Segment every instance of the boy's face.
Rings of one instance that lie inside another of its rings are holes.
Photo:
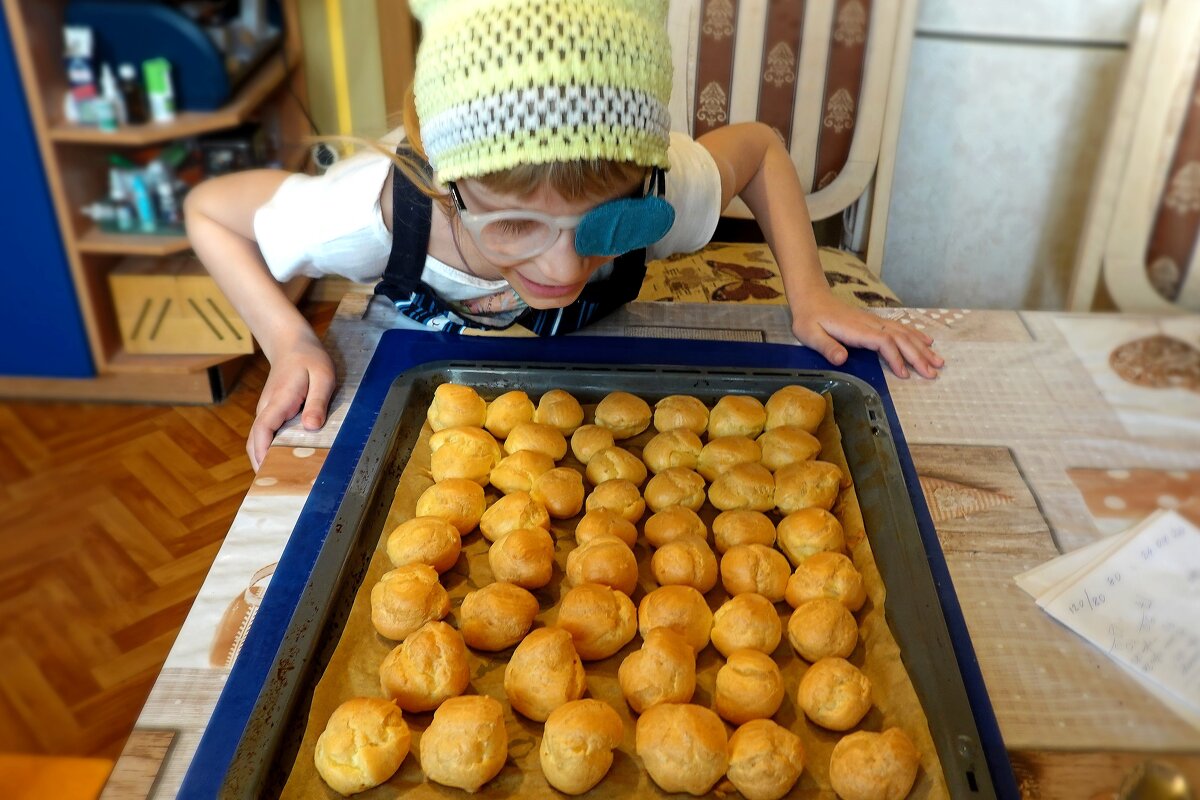
[[[577,298],[594,272],[618,254],[599,256],[582,256],[575,251],[575,230],[563,228],[545,252],[514,262],[490,258],[483,252],[472,237],[464,237],[460,244],[472,247],[474,259],[483,260],[494,268],[494,274],[507,280],[526,304],[534,309],[549,309],[567,306]],[[491,191],[477,181],[463,179],[457,186],[467,209],[475,215],[503,211],[534,211],[553,217],[580,216],[604,202],[627,196],[641,185],[639,180],[609,195],[569,202],[552,189],[544,186],[527,196],[510,195]]]

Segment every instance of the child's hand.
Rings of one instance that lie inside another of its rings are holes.
[[[325,424],[328,405],[335,386],[335,371],[331,358],[314,336],[311,341],[303,341],[272,359],[272,367],[259,400],[247,443],[247,451],[254,471],[258,470],[277,430],[303,408],[302,423],[307,430],[317,430]]]
[[[818,351],[834,364],[842,364],[849,355],[843,344],[867,348],[878,352],[894,373],[901,378],[909,378],[909,365],[922,377],[935,378],[945,361],[930,347],[933,341],[928,335],[892,320],[883,319],[861,309],[849,306],[831,295],[825,298],[813,298],[803,315],[794,314],[793,333],[800,342]]]

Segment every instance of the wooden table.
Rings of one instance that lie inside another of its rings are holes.
[[[921,480],[1001,731],[1024,797],[1110,798],[1128,772],[1149,757],[1177,765],[1200,788],[1200,732],[1161,704],[1107,657],[1046,615],[1013,581],[1013,575],[1128,526],[1160,507],[1175,507],[1200,496],[1200,374],[1168,386],[1162,336],[1183,342],[1200,359],[1200,315],[1170,318],[952,309],[890,309],[877,312],[931,333],[949,365],[937,381],[888,379],[889,389]],[[349,405],[360,377],[393,311],[361,294],[346,297],[325,339],[338,367],[340,384],[326,428],[312,434],[292,425],[279,434],[231,529],[106,788],[104,798],[174,797],[273,569]],[[785,308],[777,306],[634,303],[588,333],[792,342]]]

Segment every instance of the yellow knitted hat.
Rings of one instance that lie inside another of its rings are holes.
[[[667,167],[672,62],[665,24],[669,0],[410,0],[411,8],[422,24],[422,40],[417,54],[414,91],[424,148],[441,181],[485,175],[520,165],[582,160],[628,161],[643,166]]]

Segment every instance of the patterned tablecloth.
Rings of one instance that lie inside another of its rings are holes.
[[[937,381],[888,379],[889,388],[933,516],[1001,730],[1025,796],[1087,798],[1116,788],[1123,773],[1150,756],[1173,761],[1200,786],[1200,733],[1149,694],[1108,658],[1044,614],[1011,578],[1028,568],[1129,526],[1157,508],[1176,508],[1200,496],[1200,316],[1161,318],[1063,313],[895,308],[875,311],[932,334],[948,365]],[[310,433],[291,424],[281,432],[238,513],[104,793],[104,798],[174,797],[284,546],[392,311],[362,295],[348,295],[326,337],[341,383],[324,430]],[[589,330],[590,334],[793,343],[784,307],[710,304],[637,303]]]

